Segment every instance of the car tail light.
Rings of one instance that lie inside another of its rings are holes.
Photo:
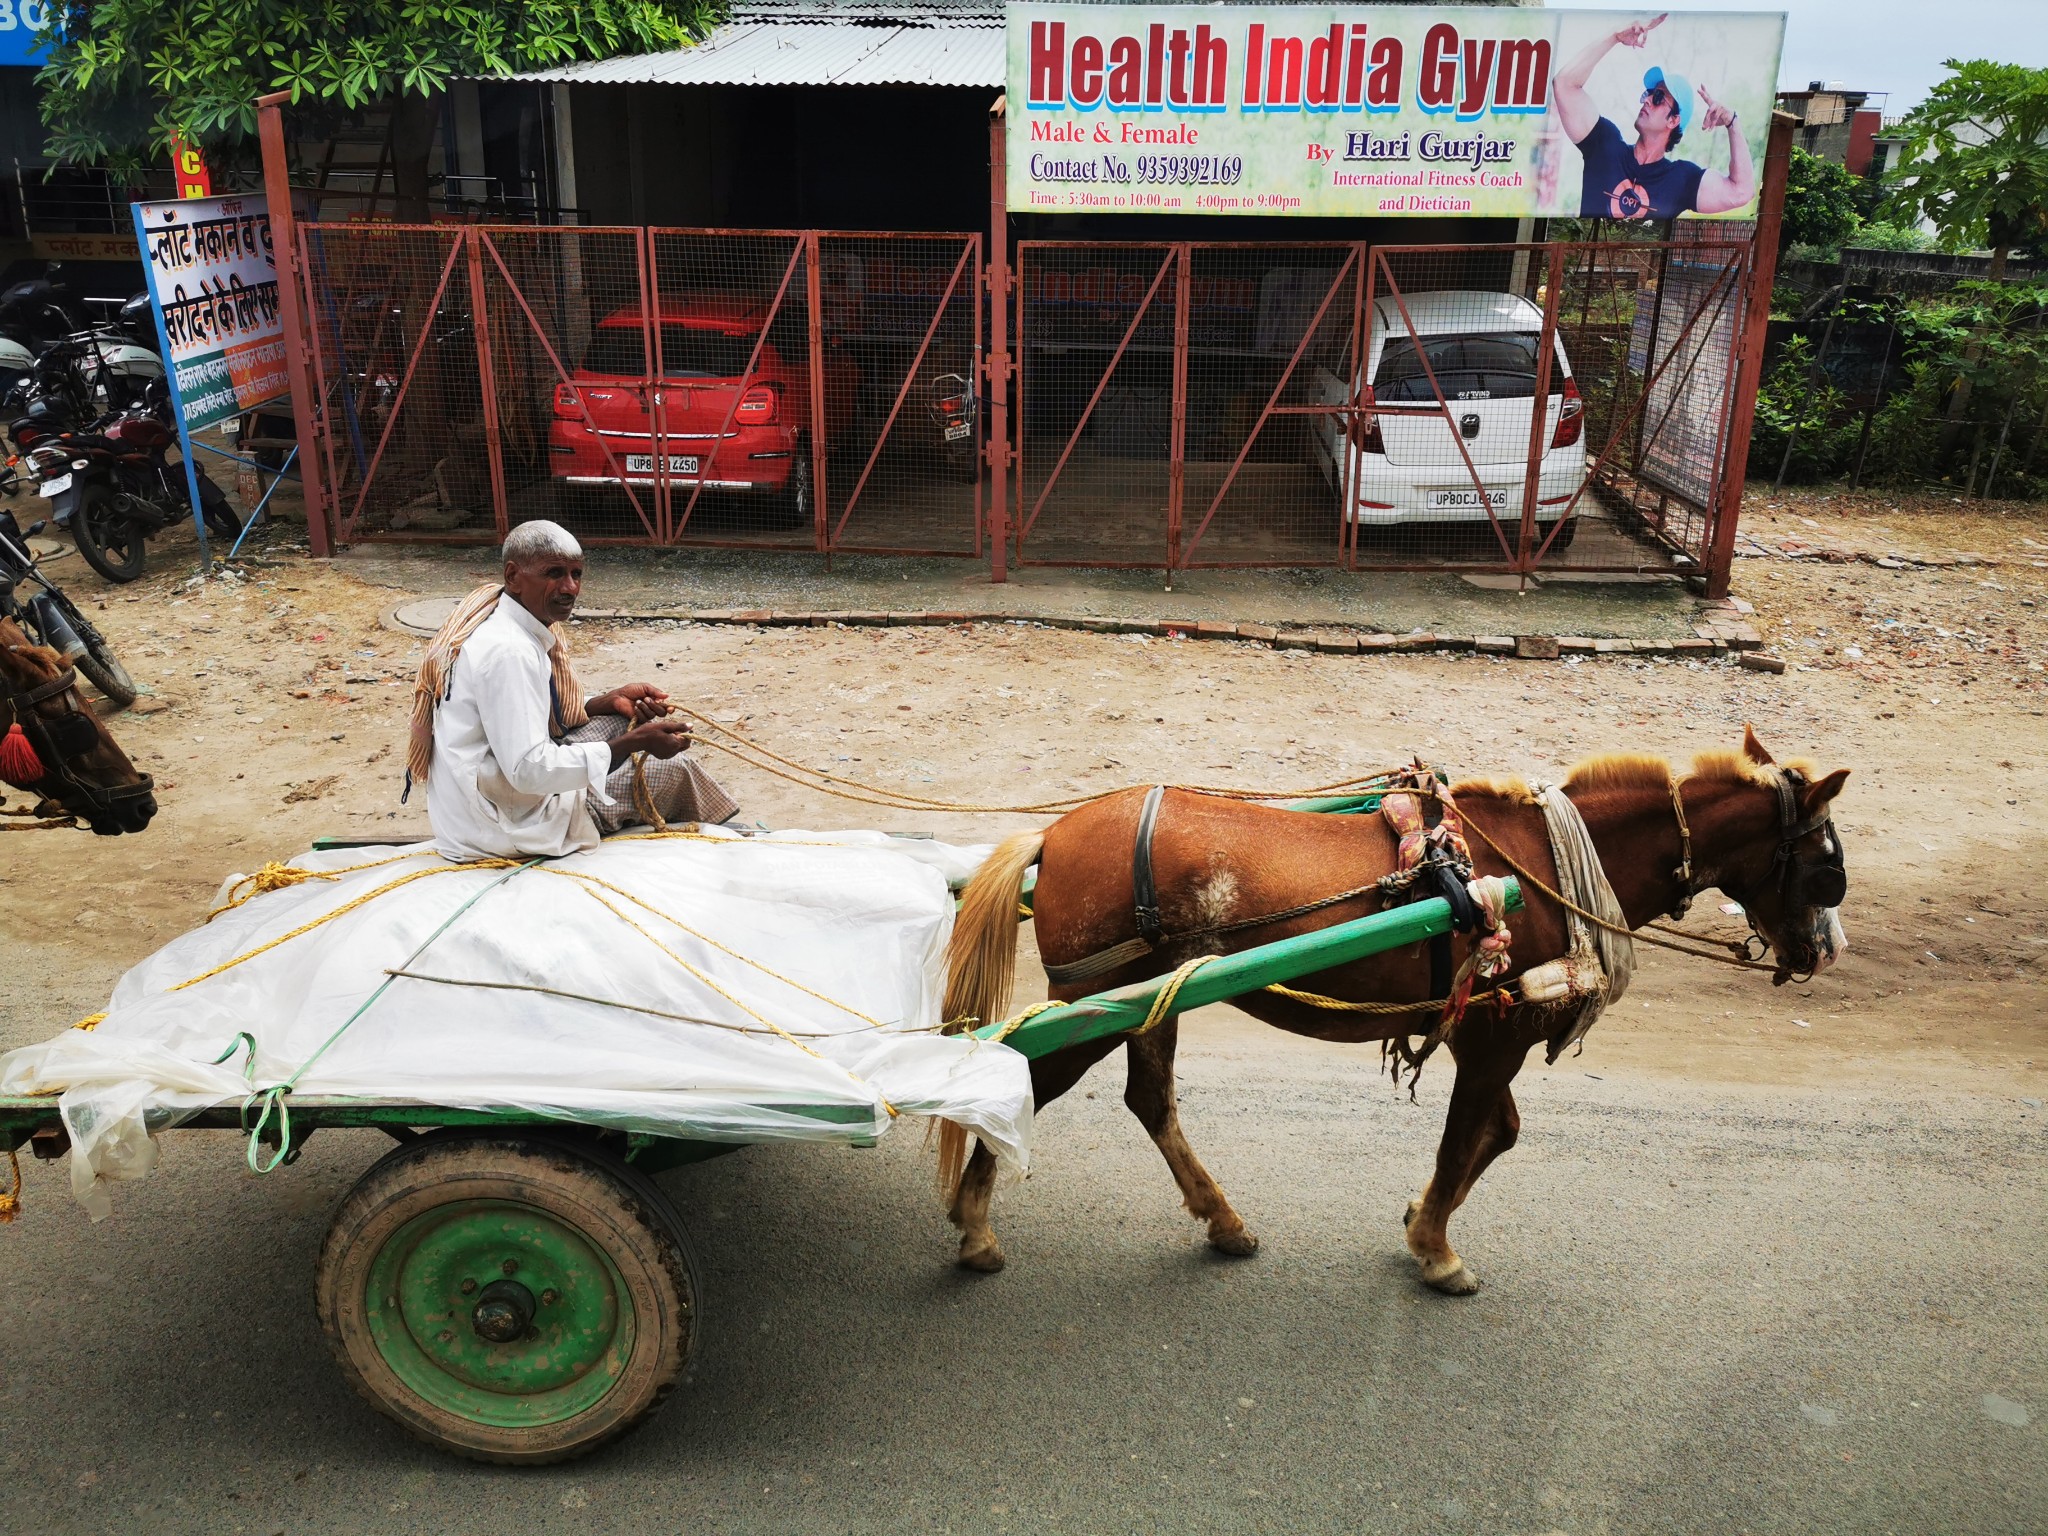
[[[735,411],[735,420],[750,425],[765,425],[775,422],[778,403],[778,392],[773,386],[758,385],[748,389],[742,396]]]
[[[1374,405],[1374,395],[1371,386],[1366,386],[1361,393],[1360,400],[1361,414],[1353,416],[1350,421],[1349,436],[1354,447],[1365,453],[1384,455],[1386,451],[1378,417],[1362,414]]]
[[[561,383],[556,387],[553,403],[555,417],[579,421],[583,417],[579,395],[573,384]]]
[[[1582,439],[1584,423],[1584,408],[1582,398],[1574,380],[1568,377],[1564,380],[1559,420],[1550,446],[1554,448],[1564,448],[1578,444]]]

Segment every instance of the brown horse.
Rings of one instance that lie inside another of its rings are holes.
[[[1741,753],[1705,753],[1678,779],[1662,759],[1624,755],[1584,762],[1564,780],[1630,929],[1682,909],[1695,893],[1717,887],[1742,902],[1756,937],[1776,953],[1776,982],[1825,969],[1842,941],[1834,913],[1846,882],[1828,807],[1847,779],[1846,769],[1822,777],[1804,762],[1778,767],[1749,730]],[[1397,838],[1379,815],[1308,814],[1175,790],[1159,804],[1151,855],[1164,938],[1150,953],[1106,973],[1051,989],[1060,1001],[1155,976],[1196,955],[1250,947],[1379,910],[1387,903],[1376,889],[1309,913],[1218,932],[1219,928],[1355,889],[1396,868]],[[1003,842],[967,888],[950,953],[945,1017],[1001,1018],[1011,989],[1021,885],[1030,864],[1040,868],[1032,903],[1040,953],[1049,970],[1069,965],[1134,938],[1134,851],[1144,791],[1127,791],[1081,807],[1042,831]],[[1569,1041],[1580,1004],[1502,1002],[1475,1004],[1446,1038],[1457,1069],[1434,1175],[1407,1210],[1407,1243],[1427,1284],[1450,1294],[1469,1294],[1479,1283],[1448,1242],[1447,1223],[1491,1161],[1515,1143],[1520,1123],[1510,1086],[1532,1046],[1547,1041],[1552,1059]],[[1128,1037],[1126,1102],[1161,1150],[1193,1217],[1207,1223],[1209,1244],[1227,1254],[1250,1255],[1258,1243],[1189,1146],[1178,1121],[1173,1074],[1177,1021]],[[1485,780],[1452,787],[1479,876],[1511,874],[1508,858],[1555,891],[1560,883],[1543,812],[1525,783]],[[941,1129],[941,1173],[965,1268],[993,1272],[1005,1262],[989,1219],[996,1160],[979,1143],[966,1161],[966,1134],[950,1124]],[[1398,1015],[1337,1011],[1268,991],[1236,998],[1242,1011],[1291,1032],[1333,1041],[1404,1041],[1436,1023],[1434,1009]],[[1432,997],[1427,945],[1360,960],[1295,982],[1296,991],[1353,1002],[1415,1003]],[[1524,877],[1525,909],[1511,917],[1511,979],[1569,951],[1566,912]],[[1103,1039],[1033,1061],[1034,1100],[1041,1109],[1070,1088],[1118,1042]],[[1462,961],[1474,941],[1458,938],[1454,951]]]
[[[77,689],[75,676],[56,651],[33,643],[12,620],[0,619],[0,737],[19,722],[35,763],[15,785],[43,797],[39,810],[47,814],[50,809],[85,820],[94,832],[104,836],[143,831],[157,810],[151,778],[138,772]]]

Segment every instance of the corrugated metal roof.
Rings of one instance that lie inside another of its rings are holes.
[[[1000,23],[960,18],[906,24],[900,21],[802,20],[740,19],[718,26],[703,43],[690,49],[611,57],[522,74],[521,79],[595,84],[654,83],[685,85],[914,85],[1000,88],[1005,82],[1005,33]]]

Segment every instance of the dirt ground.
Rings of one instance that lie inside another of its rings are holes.
[[[1737,744],[1746,720],[1775,751],[1855,770],[1838,812],[1851,871],[1846,960],[1811,986],[1773,990],[1762,979],[1649,952],[1628,999],[1594,1034],[1582,1062],[1711,1079],[1827,1085],[1907,1078],[1983,1093],[2041,1094],[2048,1063],[2048,896],[2034,882],[2048,860],[2038,806],[2048,774],[2048,508],[2003,518],[1940,502],[1790,495],[1755,501],[1735,587],[1790,670],[1770,677],[1718,662],[1637,659],[1533,663],[1475,656],[1364,658],[1034,628],[764,630],[669,623],[579,625],[576,662],[589,688],[643,677],[792,757],[936,798],[1002,803],[1159,780],[1230,782],[1286,794],[1421,754],[1453,771],[1560,773],[1584,754],[1627,747],[1674,755]],[[68,831],[8,837],[0,867],[0,947],[33,960],[0,1008],[0,1045],[24,1044],[100,1006],[119,971],[199,919],[222,876],[290,855],[321,834],[400,839],[426,834],[423,797],[401,805],[404,724],[420,642],[379,622],[402,594],[305,558],[267,557],[235,577],[198,584],[168,555],[142,584],[109,590],[72,558],[54,567],[149,693],[109,724],[157,785],[163,811],[143,836],[103,840]],[[1028,823],[1025,817],[908,815],[820,798],[712,755],[751,816],[776,826],[875,825],[976,842]],[[1984,563],[1924,570],[1893,557],[1970,551]],[[1690,925],[1734,938],[1739,929],[1709,898]],[[601,552],[584,597],[606,603]]]

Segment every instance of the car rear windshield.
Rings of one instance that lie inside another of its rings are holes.
[[[1413,337],[1404,335],[1387,340],[1373,383],[1375,397],[1384,402],[1430,402],[1436,398],[1430,379],[1431,371],[1446,400],[1532,397],[1535,393],[1539,332],[1486,332],[1422,337],[1420,355]]]
[[[752,334],[735,334],[675,324],[661,326],[661,353],[665,378],[735,378],[744,375],[757,338]],[[604,326],[595,332],[583,366],[590,373],[623,377],[645,377],[648,373],[641,330],[626,326]],[[758,370],[769,362],[768,349],[764,347]]]

